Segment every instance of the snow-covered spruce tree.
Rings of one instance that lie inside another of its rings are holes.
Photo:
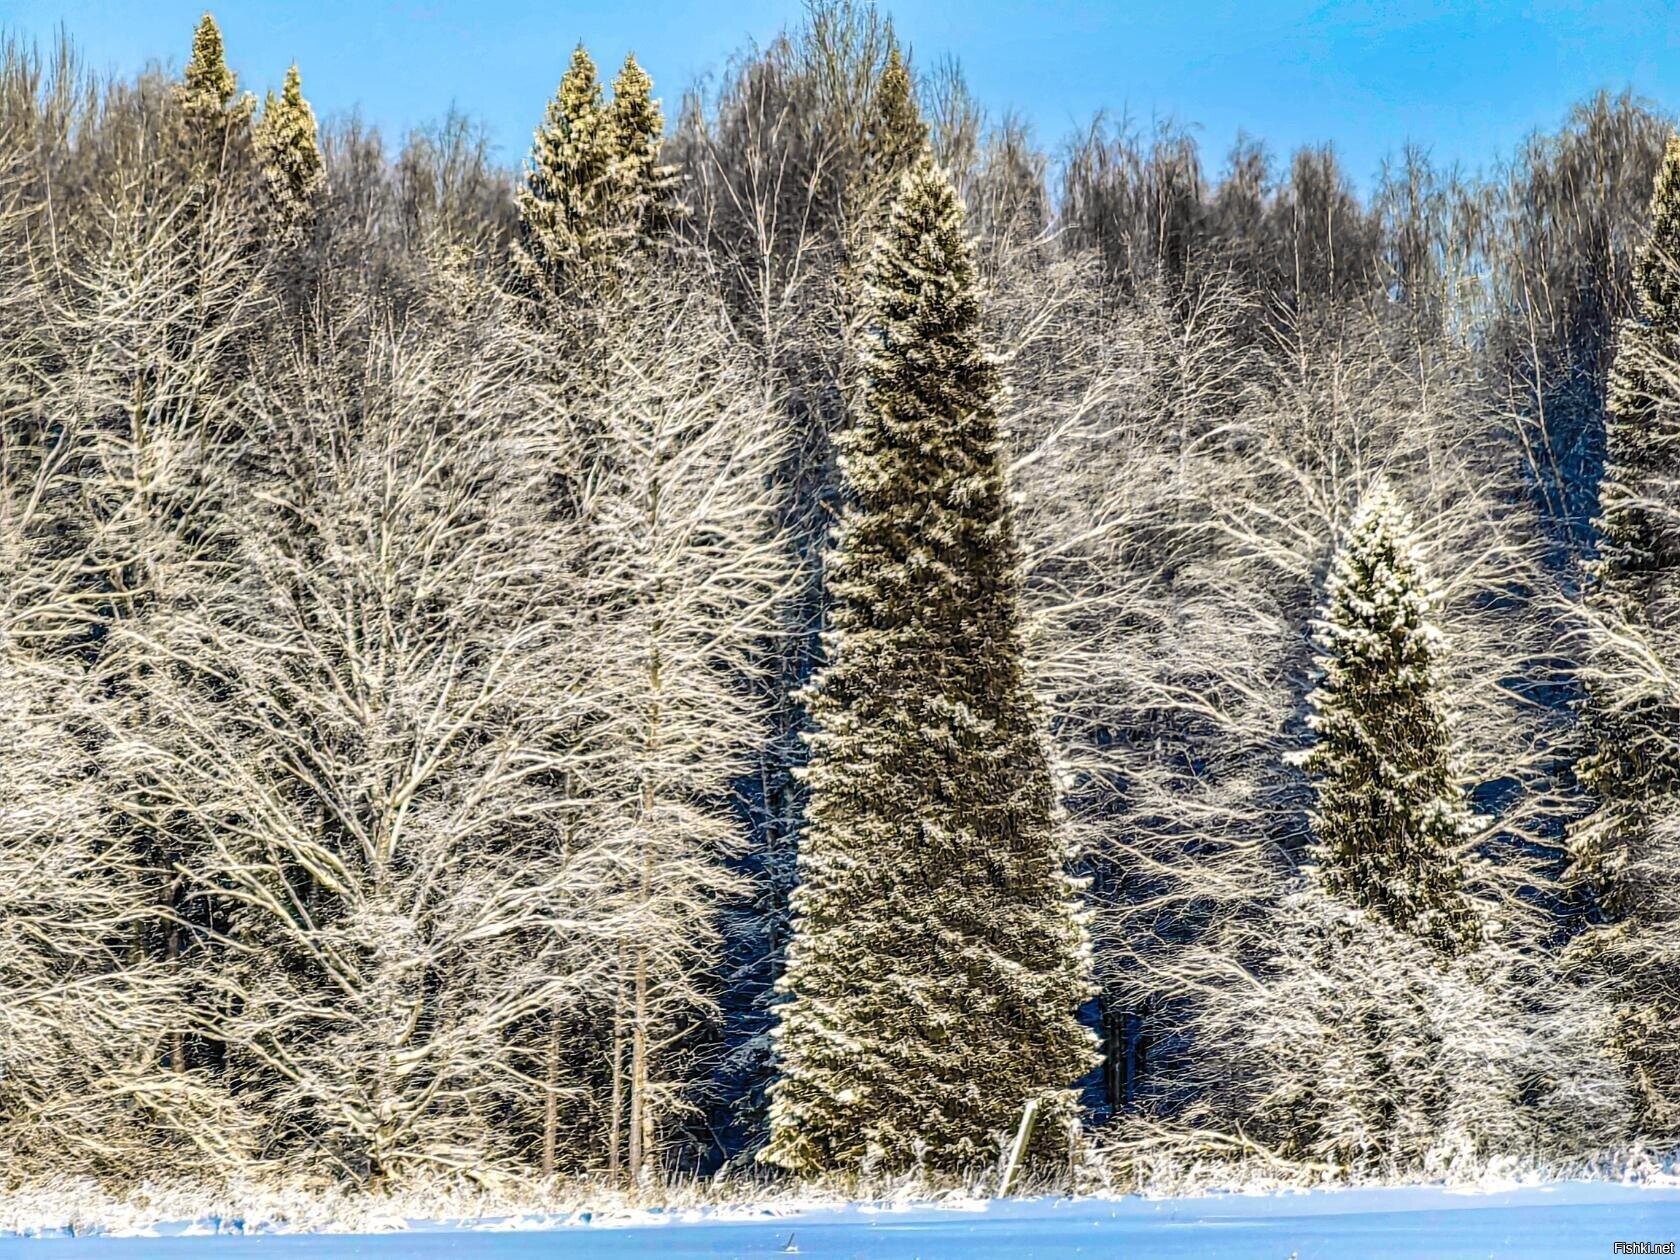
[[[869,183],[878,196],[890,198],[896,191],[899,180],[916,162],[928,145],[929,131],[916,103],[913,78],[895,40],[889,49],[886,62],[875,88],[872,114],[864,140],[864,163]]]
[[[282,232],[289,233],[302,227],[314,213],[326,181],[313,110],[301,92],[301,78],[297,64],[289,66],[280,97],[269,92],[253,136],[264,184],[275,219]]]
[[[613,203],[620,191],[614,187],[614,150],[612,121],[603,105],[601,87],[594,62],[580,43],[535,135],[524,185],[517,194],[525,256],[530,264],[553,279],[572,272],[574,281],[601,262],[608,252]]]
[[[653,82],[632,55],[628,55],[612,86],[612,99],[607,112],[613,166],[612,179],[616,189],[615,212],[633,235],[648,236],[663,227],[672,211],[672,198],[676,183],[675,169],[659,163],[664,126],[660,102],[652,96]]]
[[[1335,556],[1315,637],[1321,680],[1310,701],[1313,744],[1300,760],[1311,776],[1317,797],[1305,875],[1286,886],[1266,917],[1267,947],[1255,961],[1253,984],[1234,985],[1209,1027],[1224,1019],[1233,1080],[1222,1096],[1210,1096],[1194,1114],[1216,1114],[1238,1150],[1251,1141],[1296,1164],[1333,1174],[1440,1173],[1454,1168],[1479,1169],[1491,1158],[1580,1151],[1580,1140],[1613,1124],[1620,1093],[1593,1060],[1592,1019],[1552,969],[1523,898],[1540,883],[1517,862],[1495,862],[1470,852],[1473,842],[1499,848],[1491,822],[1472,819],[1462,788],[1447,705],[1438,607],[1408,516],[1381,476],[1368,490]]]
[[[265,201],[252,125],[258,102],[250,92],[237,93],[237,78],[226,64],[221,33],[213,17],[206,12],[195,31],[191,54],[180,81],[171,86],[177,108],[159,112],[147,128],[162,123],[175,132],[173,150],[162,156],[165,164],[156,173],[172,168],[190,193],[186,212],[191,215],[216,217],[217,212],[233,210],[243,222],[247,248],[257,251],[263,235],[264,216],[254,210]]]
[[[1271,951],[1260,963],[1261,986],[1235,993],[1243,1102],[1235,1128],[1291,1160],[1332,1172],[1438,1171],[1447,1164],[1531,1148],[1534,1118],[1523,1097],[1525,1075],[1538,1063],[1511,976],[1521,959],[1484,943],[1492,911],[1471,898],[1468,847],[1476,827],[1459,782],[1437,658],[1443,640],[1434,623],[1435,597],[1408,517],[1381,476],[1366,493],[1334,557],[1315,637],[1320,683],[1309,699],[1310,749],[1296,759],[1309,771],[1316,794],[1306,875],[1280,898],[1271,917]]]
[[[1680,607],[1680,318],[1680,135],[1670,139],[1651,203],[1651,232],[1635,268],[1639,312],[1619,328],[1606,414],[1606,461],[1599,487],[1598,554],[1588,572],[1585,730],[1592,749],[1577,768],[1580,780],[1598,804],[1571,834],[1571,874],[1585,902],[1587,925],[1571,954],[1608,982],[1615,1015],[1611,1043],[1631,1074],[1640,1102],[1639,1124],[1645,1132],[1670,1134],[1680,1129],[1680,957],[1680,854],[1669,821],[1680,804],[1680,706],[1675,694],[1675,619]]]
[[[1464,851],[1475,826],[1455,773],[1449,722],[1434,665],[1441,638],[1430,617],[1434,598],[1408,518],[1385,479],[1369,488],[1335,556],[1315,637],[1322,680],[1309,698],[1312,744],[1300,761],[1315,783],[1313,864],[1326,891],[1451,954],[1473,946],[1482,930],[1465,890]]]
[[[237,94],[237,78],[226,64],[221,33],[211,13],[204,13],[195,31],[191,54],[176,92],[187,121],[187,141],[195,179],[205,186],[199,190],[201,196],[209,196],[218,175],[226,174],[231,165],[243,165],[249,153],[250,125],[257,103],[251,93]]]
[[[980,343],[980,300],[960,204],[947,178],[924,159],[908,176],[871,265],[868,405],[842,440],[842,473],[848,496],[828,572],[833,608],[826,663],[811,687],[810,796],[776,1046],[781,1075],[771,1089],[771,1140],[762,1157],[798,1174],[970,1167],[994,1157],[1030,1102],[1048,1111],[1038,1132],[1049,1150],[1076,1125],[1072,1084],[1094,1061],[1092,1038],[1075,1016],[1089,992],[1087,941],[1053,813],[1054,789],[1038,710],[1022,662],[1019,566],[997,418],[999,373]]]
[[[212,15],[206,11],[195,30],[190,58],[184,72],[181,93],[183,102],[191,114],[204,118],[216,118],[232,107],[237,86],[236,78],[226,63],[221,32]]]
[[[684,173],[684,235],[698,242],[727,294],[734,326],[761,355],[784,408],[776,421],[784,436],[782,520],[796,557],[796,587],[783,604],[780,627],[769,643],[776,662],[764,681],[774,732],[759,748],[756,772],[742,794],[751,824],[752,848],[742,861],[760,873],[752,906],[731,917],[731,989],[725,995],[729,1056],[719,1072],[716,1124],[735,1161],[748,1164],[765,1139],[775,985],[789,933],[788,899],[795,880],[797,836],[803,822],[803,791],[795,772],[805,761],[806,712],[794,698],[816,668],[824,603],[820,557],[838,507],[838,476],[829,435],[844,422],[858,370],[853,344],[862,331],[848,306],[844,336],[836,336],[837,308],[852,297],[837,276],[852,228],[843,219],[871,86],[878,77],[889,24],[875,9],[825,3],[813,7],[801,31],[731,70],[709,108],[690,97],[671,139],[672,159]]]

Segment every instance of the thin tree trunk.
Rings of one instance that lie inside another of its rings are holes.
[[[630,1142],[630,1174],[633,1181],[639,1184],[645,1171],[645,1163],[651,1152],[652,1113],[647,1102],[648,1072],[648,1051],[647,1040],[649,996],[647,958],[645,949],[638,946],[636,957],[632,1038]],[[651,897],[652,877],[652,854],[644,848],[641,872],[641,898],[644,908]],[[644,817],[651,821],[655,797],[651,781],[644,781],[643,792]],[[658,659],[656,655],[653,670],[656,695],[659,671]],[[656,730],[658,706],[656,701],[654,722]]]
[[[618,947],[613,1014],[613,1032],[611,1058],[612,1083],[610,1107],[610,1141],[608,1170],[611,1181],[617,1183],[621,1166],[623,1101],[624,997],[623,946],[621,941]]]
[[[542,1159],[542,1175],[545,1179],[553,1177],[555,1170],[558,1112],[557,1098],[559,1073],[561,1057],[561,1029],[558,1009],[551,1012],[549,1031],[547,1071],[545,1085],[545,1105]]]
[[[562,1023],[559,1006],[557,1001],[550,1014],[543,1137],[542,1172],[543,1178],[551,1178],[555,1173],[558,1117],[558,1088],[562,1056],[561,1049]],[[563,856],[570,856],[572,836],[572,815],[568,804],[562,835]],[[569,769],[563,774],[562,787],[563,798],[569,803],[572,795],[572,775]]]
[[[637,950],[634,1017],[632,1027],[632,1048],[629,1149],[629,1169],[632,1182],[640,1184],[649,1152],[648,1130],[651,1126],[651,1112],[647,1105],[647,1046],[646,1027],[647,1005],[647,971],[645,951]]]
[[[166,958],[171,972],[175,971],[181,952],[179,913],[180,876],[176,876],[169,886],[166,896],[166,901],[171,917],[165,948]],[[169,1042],[170,1046],[169,1055],[171,1070],[176,1073],[184,1073],[184,1034],[178,1026],[170,1034]]]

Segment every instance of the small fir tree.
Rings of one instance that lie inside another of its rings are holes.
[[[1680,865],[1680,838],[1671,826],[1680,782],[1680,715],[1662,665],[1661,637],[1673,620],[1680,568],[1680,519],[1673,492],[1680,483],[1680,396],[1674,385],[1680,354],[1680,135],[1670,138],[1653,194],[1651,236],[1638,255],[1635,269],[1639,314],[1621,325],[1607,399],[1605,465],[1601,479],[1598,558],[1589,566],[1588,603],[1594,631],[1586,678],[1585,727],[1592,750],[1576,768],[1581,782],[1597,801],[1596,808],[1570,834],[1571,876],[1585,908],[1586,927],[1572,949],[1573,958],[1609,981],[1614,1010],[1612,1044],[1627,1068],[1640,1098],[1640,1122],[1645,1132],[1673,1132],[1680,1124],[1680,998],[1673,979],[1680,971],[1680,916],[1676,916],[1674,872]]]
[[[228,195],[237,203],[247,194],[243,176],[254,173],[251,124],[257,101],[249,92],[236,96],[237,80],[226,64],[221,33],[211,14],[205,13],[196,29],[191,56],[177,91],[185,115],[184,155],[188,168],[184,173],[197,198],[206,204]]]
[[[848,496],[829,569],[833,622],[824,640],[829,660],[810,687],[810,799],[776,1046],[782,1075],[772,1087],[770,1161],[800,1174],[859,1169],[962,1168],[994,1156],[1033,1099],[1051,1113],[1037,1131],[1044,1138],[1075,1121],[1071,1084],[1093,1064],[1093,1039],[1075,1015],[1088,993],[1088,943],[1055,826],[1051,772],[1022,658],[1020,560],[1014,536],[997,416],[999,370],[981,347],[981,306],[960,203],[948,179],[924,158],[910,174],[871,264],[867,294],[871,320],[867,406],[842,441],[841,469]]]
[[[630,236],[647,236],[660,229],[669,217],[671,195],[675,182],[673,169],[659,164],[664,125],[660,104],[652,95],[652,80],[631,55],[627,56],[619,75],[615,78],[608,122],[610,132],[616,205]]]
[[[886,63],[876,87],[873,114],[865,140],[865,166],[871,183],[889,197],[900,180],[928,147],[929,132],[916,103],[912,76],[896,42],[889,49]]]
[[[205,117],[216,117],[226,113],[233,103],[237,84],[236,78],[226,64],[221,33],[212,15],[206,11],[196,28],[190,58],[185,70],[181,92],[183,101],[190,113]]]
[[[1407,516],[1384,480],[1368,491],[1335,557],[1315,638],[1322,680],[1309,698],[1313,744],[1300,761],[1313,777],[1316,789],[1313,856],[1320,881],[1329,894],[1374,913],[1450,955],[1473,947],[1480,935],[1477,915],[1464,887],[1464,851],[1474,826],[1454,770],[1449,724],[1434,663],[1442,640],[1431,620],[1435,599]]]
[[[318,143],[316,121],[311,107],[301,92],[301,74],[295,62],[288,70],[280,97],[270,92],[254,134],[263,178],[276,218],[284,231],[294,230],[306,222],[313,213],[325,182],[324,162]]]
[[[613,198],[614,147],[612,122],[603,106],[602,92],[594,63],[584,46],[579,44],[534,140],[526,181],[517,196],[527,258],[551,278],[596,264],[607,254]]]

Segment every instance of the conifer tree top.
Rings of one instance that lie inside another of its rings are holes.
[[[1649,323],[1669,331],[1680,331],[1680,133],[1670,136],[1656,180],[1651,206],[1651,235],[1639,253],[1635,269],[1642,314]]]
[[[1339,551],[1327,588],[1332,610],[1344,607],[1374,632],[1399,628],[1431,638],[1438,637],[1428,622],[1432,600],[1421,579],[1423,556],[1413,539],[1413,522],[1385,477],[1378,477],[1360,501]],[[1356,626],[1329,620],[1322,623],[1317,641],[1324,647],[1353,633]]]
[[[580,42],[575,48],[569,62],[568,68],[562,78],[557,96],[561,102],[574,102],[598,108],[600,103],[601,88],[597,69],[584,44]]]
[[[312,109],[302,94],[300,70],[295,63],[289,67],[279,98],[269,92],[254,136],[262,157],[264,178],[282,220],[287,226],[303,222],[325,181],[324,165],[318,142],[317,124]]]
[[[958,357],[939,365],[951,374],[942,378],[945,385],[959,387],[960,397],[940,397],[954,417],[988,408],[998,383],[995,365],[982,351],[978,339],[980,308],[972,251],[964,230],[963,206],[948,176],[924,153],[902,178],[887,228],[877,240],[866,279],[876,321],[865,357],[873,394],[886,414],[908,420],[936,400],[922,397],[929,382],[919,357],[930,344],[947,343]]]
[[[297,63],[293,62],[289,67],[284,81],[281,98],[289,109],[308,114],[313,121],[312,111],[303,97],[301,91],[301,75]]]
[[[610,120],[614,158],[629,167],[625,177],[632,183],[650,177],[663,134],[664,124],[660,103],[652,97],[653,80],[630,53],[613,83]]]
[[[295,61],[288,68],[279,97],[271,91],[266,96],[262,120],[280,133],[295,136],[300,140],[307,139],[308,146],[318,152],[318,128],[312,108],[301,92],[301,73]]]
[[[569,66],[545,112],[545,119],[535,134],[528,179],[529,194],[545,201],[560,196],[566,183],[579,181],[582,172],[598,177],[595,167],[605,168],[608,153],[599,141],[602,107],[602,92],[594,62],[581,42],[574,50]]]
[[[232,101],[236,88],[236,78],[226,65],[222,38],[219,28],[212,15],[206,11],[195,30],[191,56],[184,74],[184,88],[189,103],[218,110],[225,109]]]
[[[927,146],[929,133],[915,100],[912,76],[896,42],[889,49],[887,60],[876,88],[874,116],[868,135],[868,158],[871,168],[882,178],[894,179],[913,165]]]
[[[652,79],[640,65],[633,52],[627,55],[623,64],[613,83],[613,96],[615,103],[624,100],[651,100]]]

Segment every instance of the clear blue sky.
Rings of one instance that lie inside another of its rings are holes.
[[[1680,0],[1392,0],[900,0],[883,4],[923,65],[948,52],[959,57],[975,93],[992,110],[1011,106],[1031,120],[1041,141],[1053,145],[1100,107],[1142,120],[1164,115],[1197,126],[1208,165],[1217,167],[1237,130],[1246,128],[1280,154],[1301,143],[1334,140],[1360,183],[1369,183],[1383,157],[1410,139],[1427,144],[1439,160],[1476,166],[1505,153],[1534,126],[1554,126],[1571,102],[1598,87],[1631,87],[1669,109],[1680,109]],[[504,160],[517,161],[579,37],[608,68],[633,48],[673,114],[683,84],[718,69],[750,40],[764,41],[803,15],[799,0],[326,0],[314,3],[214,2],[240,85],[258,91],[277,85],[289,61],[300,62],[306,94],[326,116],[360,105],[363,115],[393,133],[437,117],[453,102],[488,126]],[[62,23],[96,68],[129,72],[154,59],[180,66],[203,0],[0,0],[0,25],[45,40]]]

